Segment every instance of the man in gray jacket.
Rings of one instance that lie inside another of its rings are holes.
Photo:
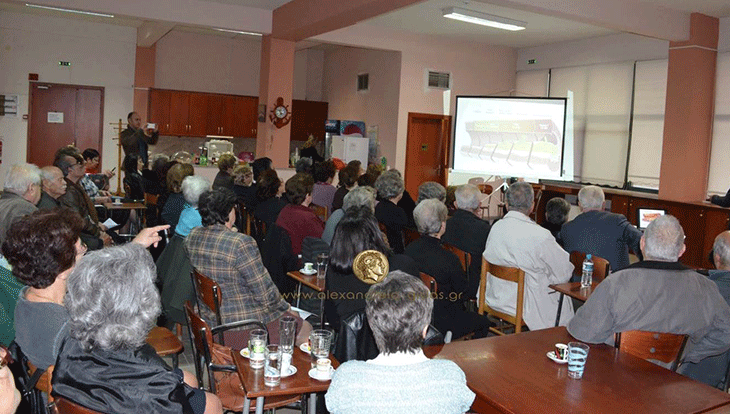
[[[615,273],[600,283],[587,302],[578,311],[567,327],[570,334],[579,340],[590,343],[613,343],[614,333],[633,330],[663,332],[688,335],[689,339],[685,350],[684,361],[696,363],[704,358],[722,353],[730,348],[730,308],[713,281],[680,264],[678,260],[685,250],[683,229],[675,217],[667,215],[655,219],[646,230],[640,242],[645,260]]]

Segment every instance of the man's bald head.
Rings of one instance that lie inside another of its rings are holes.
[[[730,230],[721,233],[716,237],[713,246],[714,261],[717,269],[730,270]]]
[[[685,237],[684,232],[679,222],[674,216],[669,215],[665,215],[657,218],[650,223],[641,239],[641,249],[645,259],[650,260],[670,262],[676,262],[685,250],[684,239]]]

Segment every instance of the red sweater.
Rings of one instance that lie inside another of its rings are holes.
[[[310,237],[321,238],[324,228],[324,223],[316,216],[312,210],[301,205],[288,204],[281,210],[275,224],[286,230],[290,237],[292,246],[293,253],[296,255],[301,254],[302,242],[305,237]]]

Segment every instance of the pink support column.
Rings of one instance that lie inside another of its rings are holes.
[[[139,113],[144,123],[147,122],[149,92],[149,88],[154,87],[156,60],[156,45],[149,47],[136,47],[135,71],[134,84],[134,106],[133,110]],[[126,113],[120,118],[123,118],[123,123],[126,124]]]
[[[258,124],[256,152],[256,158],[265,157],[271,158],[275,168],[285,168],[289,166],[289,153],[291,124],[288,124],[281,128],[276,128],[270,120],[270,115],[278,97],[282,97],[286,106],[291,112],[292,100],[295,42],[291,41],[276,39],[269,35],[262,38],[259,105],[266,104],[265,122]]]
[[[715,77],[717,54],[719,22],[716,18],[693,12],[690,19],[690,39],[685,42],[671,42],[669,49],[668,71],[663,143],[660,175],[659,198],[678,201],[703,201],[706,197],[709,172],[710,148],[711,150],[715,92]]]

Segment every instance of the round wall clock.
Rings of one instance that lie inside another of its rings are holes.
[[[291,119],[291,113],[288,108],[288,105],[284,105],[284,101],[282,97],[278,97],[276,103],[272,109],[269,116],[270,120],[276,128],[281,128],[289,123]]]

